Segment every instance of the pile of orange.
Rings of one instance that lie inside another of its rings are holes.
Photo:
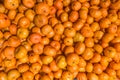
[[[76,79],[77,80],[120,80],[120,0],[0,0],[0,80],[72,80]]]

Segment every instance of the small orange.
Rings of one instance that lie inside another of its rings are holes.
[[[35,10],[36,14],[41,14],[48,15],[50,12],[50,8],[46,3],[42,2],[39,3],[35,5]]]
[[[29,70],[29,65],[25,63],[18,65],[18,67],[17,68],[20,73],[21,73],[25,72]]]
[[[32,33],[31,35],[30,33],[29,39],[33,44],[38,43],[39,43],[41,39],[41,35],[37,33]]]
[[[30,25],[30,20],[26,17],[21,17],[18,22],[18,26],[20,26],[22,28],[28,28]]]
[[[54,59],[50,64],[50,69],[53,71],[58,71],[59,69]]]
[[[7,15],[0,13],[0,29],[5,28],[9,26],[10,26],[11,22],[8,17]]]
[[[4,4],[5,8],[10,9],[17,9],[19,5],[19,0],[4,0]]]
[[[35,74],[39,73],[39,72],[41,69],[41,64],[37,62],[36,63],[32,63],[30,67],[30,71]]]
[[[10,59],[14,58],[14,54],[15,48],[13,47],[6,47],[4,50],[4,54],[7,59]]]
[[[78,21],[77,20],[79,16],[78,12],[76,11],[72,11],[69,15],[69,20],[72,22]]]
[[[33,7],[35,4],[35,0],[22,0],[23,5],[27,7],[28,8],[33,8]]]
[[[41,53],[42,55],[43,51],[44,45],[39,43],[38,44],[34,44],[33,47],[33,52],[40,55]]]
[[[8,42],[9,46],[16,47],[18,47],[19,46],[21,41],[20,40],[17,36],[11,36],[8,40]]]
[[[43,50],[43,53],[46,55],[51,56],[55,56],[56,54],[56,49],[51,46],[45,46]]]
[[[47,65],[42,65],[41,71],[45,73],[50,73],[51,71],[50,67]]]
[[[85,73],[78,73],[76,78],[79,80],[87,80],[87,77]]]
[[[36,54],[32,52],[28,53],[28,58],[30,63],[34,63],[40,61],[40,59],[39,54]]]
[[[34,75],[31,71],[27,71],[23,73],[22,72],[22,76],[23,80],[29,80],[27,79],[32,80],[34,79]]]
[[[73,66],[79,63],[79,58],[78,54],[72,53],[71,53],[67,55],[66,60],[67,64],[71,66]]]

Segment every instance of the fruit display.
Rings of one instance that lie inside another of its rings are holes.
[[[120,0],[0,0],[0,80],[120,80]]]

